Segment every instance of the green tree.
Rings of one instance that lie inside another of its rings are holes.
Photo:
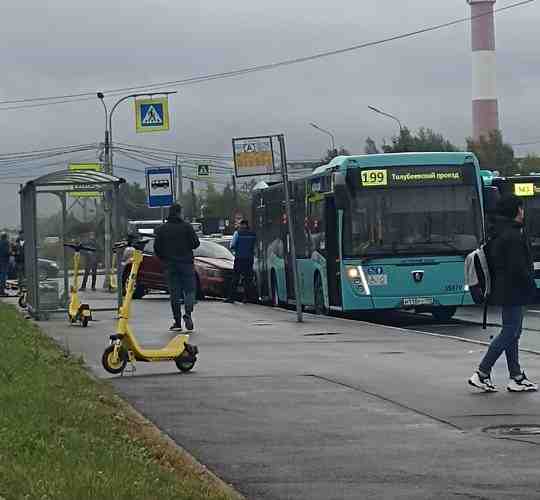
[[[346,156],[350,155],[350,153],[347,149],[342,146],[340,148],[336,149],[328,149],[325,156],[321,161],[325,164],[329,163],[332,159],[338,156]]]
[[[518,166],[514,158],[514,152],[512,146],[503,141],[502,133],[496,129],[490,132],[488,137],[481,136],[478,142],[470,138],[467,139],[467,149],[475,154],[479,161],[481,168],[488,170],[497,170],[503,175],[511,175],[517,172]]]
[[[399,136],[392,137],[392,145],[383,144],[382,149],[384,153],[415,152],[437,152],[446,151],[450,152],[459,150],[449,140],[445,139],[443,135],[435,132],[431,129],[422,127],[418,129],[417,133],[411,132],[407,127],[403,127],[400,132]]]
[[[379,149],[377,147],[375,142],[371,137],[367,137],[365,145],[364,150],[366,154],[376,154],[380,153]]]
[[[515,160],[517,167],[517,169],[521,175],[527,175],[533,173],[540,173],[540,156],[533,154],[529,154],[525,157],[520,159]]]

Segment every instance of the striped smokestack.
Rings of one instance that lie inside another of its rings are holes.
[[[493,7],[497,0],[467,0],[471,8],[472,19],[471,24],[473,67],[472,89],[473,138],[476,142],[481,136],[488,136],[490,131],[499,129],[498,106],[496,88],[496,71],[495,38]]]

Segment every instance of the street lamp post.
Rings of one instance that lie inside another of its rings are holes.
[[[401,138],[403,128],[401,123],[399,119],[395,116],[385,112],[373,106],[369,105],[368,104],[368,109],[382,115],[390,118],[394,120],[398,123],[400,132],[400,136]]]
[[[96,94],[103,106],[105,114],[105,152],[104,157],[106,168],[106,172],[110,175],[114,175],[113,164],[113,145],[112,122],[113,115],[119,104],[131,98],[144,97],[151,97],[157,95],[166,95],[178,93],[177,91],[164,91],[160,92],[147,92],[127,95],[118,99],[109,111],[104,100],[105,96],[101,91]],[[112,235],[112,225],[111,216],[112,210],[110,193],[107,192],[105,198],[105,240],[104,244],[105,276],[106,274],[104,289],[112,290],[110,277],[112,265],[112,247],[111,243]]]
[[[335,146],[335,141],[334,134],[333,134],[329,131],[321,127],[314,123],[310,123],[311,126],[320,131],[330,136],[331,140],[332,153],[337,154],[337,152]]]

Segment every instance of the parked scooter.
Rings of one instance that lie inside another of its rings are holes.
[[[81,303],[78,295],[79,287],[79,278],[80,256],[81,249],[82,250],[90,252],[95,252],[94,248],[87,247],[81,244],[67,243],[63,245],[74,250],[73,259],[73,282],[70,288],[70,299],[68,309],[68,319],[71,324],[79,323],[83,327],[87,327],[90,320],[92,320],[91,307],[86,303]]]
[[[151,362],[164,361],[174,361],[178,369],[183,372],[189,372],[194,366],[197,359],[198,350],[197,346],[189,344],[189,335],[179,334],[172,338],[165,347],[158,349],[146,349],[140,346],[129,324],[131,304],[136,285],[137,275],[143,259],[142,250],[149,239],[136,241],[133,245],[135,249],[132,256],[131,268],[126,285],[126,291],[120,308],[116,334],[110,335],[110,344],[105,350],[102,356],[102,364],[105,370],[113,374],[123,373],[128,362],[134,365],[135,361]],[[126,247],[128,242],[119,242],[114,247],[119,250]]]

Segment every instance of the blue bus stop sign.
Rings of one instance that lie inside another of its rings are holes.
[[[164,207],[170,207],[174,202],[173,173],[173,169],[170,167],[162,167],[158,168],[147,168],[146,170],[147,202],[149,208]]]

